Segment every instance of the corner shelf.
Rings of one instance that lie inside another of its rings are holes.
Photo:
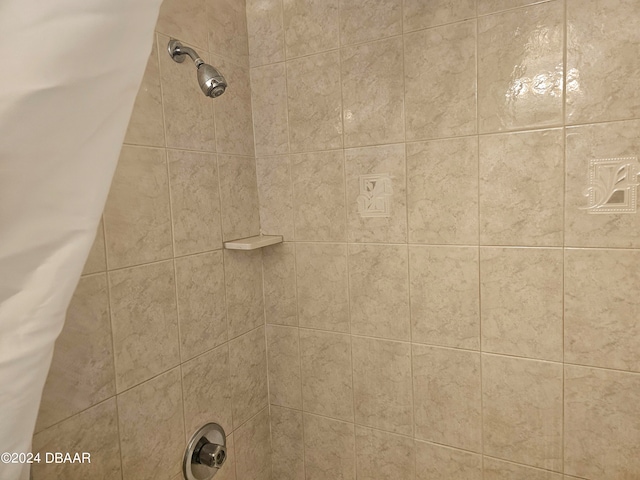
[[[224,248],[232,250],[254,250],[283,242],[283,237],[279,235],[260,235],[256,236],[250,237],[224,242]]]

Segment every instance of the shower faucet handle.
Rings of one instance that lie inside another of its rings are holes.
[[[209,467],[218,469],[221,468],[225,461],[227,456],[226,448],[225,446],[212,443],[207,443],[202,446],[198,455],[198,461],[202,464],[209,466]]]

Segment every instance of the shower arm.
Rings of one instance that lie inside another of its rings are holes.
[[[175,40],[171,40],[168,46],[169,52],[174,61],[181,63],[184,61],[184,55],[187,55],[194,61],[196,68],[205,63],[194,49],[182,45],[179,41]]]

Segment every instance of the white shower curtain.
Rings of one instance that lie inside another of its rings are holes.
[[[152,44],[153,32],[161,0],[0,0],[0,452],[28,452],[44,383],[50,364],[54,342],[62,328],[66,311],[94,238],[137,92]],[[0,480],[28,479],[28,467],[0,462]]]

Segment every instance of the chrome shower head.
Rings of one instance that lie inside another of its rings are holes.
[[[175,62],[180,63],[184,61],[185,55],[188,55],[194,62],[197,68],[197,76],[200,87],[204,94],[210,97],[215,98],[223,94],[227,87],[227,83],[223,75],[214,67],[205,63],[193,49],[182,45],[178,40],[171,39],[168,45],[168,50],[170,55]]]
[[[214,98],[218,97],[224,93],[227,86],[226,80],[220,72],[212,66],[203,62],[198,68],[197,75],[200,87],[205,95]]]

